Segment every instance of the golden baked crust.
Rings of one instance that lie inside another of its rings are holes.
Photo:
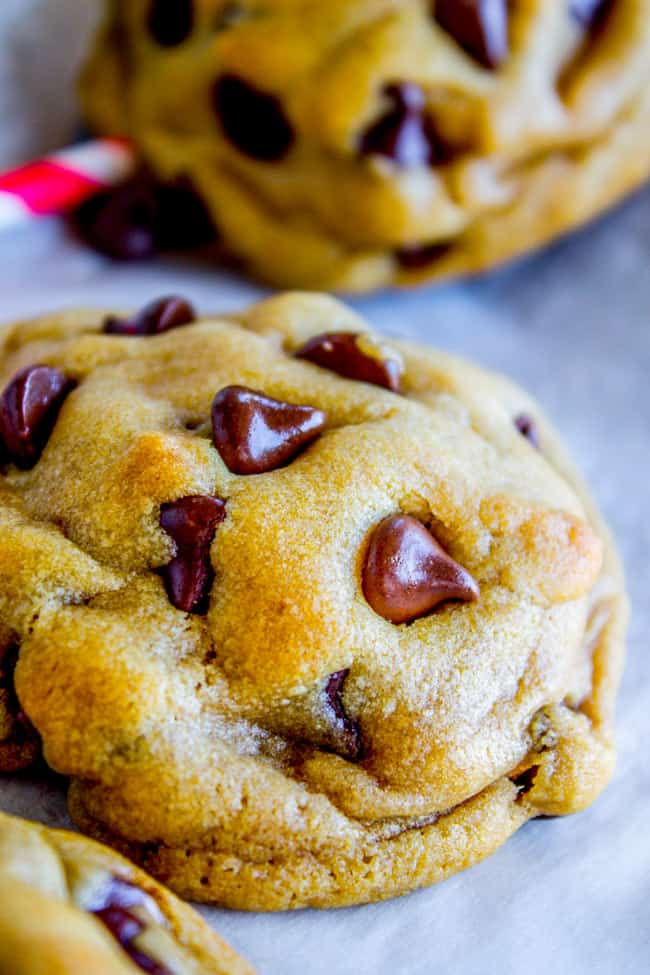
[[[93,841],[70,832],[54,830],[0,813],[0,971],[13,975],[136,975],[144,970],[158,975],[253,975],[252,969],[202,921],[198,914],[125,859]]]
[[[251,910],[340,905],[389,897],[437,880],[484,857],[531,816],[572,813],[593,801],[610,777],[614,761],[613,710],[623,656],[627,606],[621,568],[610,536],[536,403],[509,381],[429,347],[380,340],[349,310],[328,297],[293,293],[268,299],[235,318],[211,318],[148,338],[102,334],[102,312],[78,311],[9,327],[3,334],[2,383],[34,362],[56,368],[79,384],[68,394],[42,456],[30,471],[9,465],[0,481],[0,616],[19,653],[14,682],[21,708],[40,734],[47,763],[71,779],[70,810],[83,829],[123,850],[182,895]],[[368,578],[369,546],[382,520],[402,513],[420,521],[478,587],[479,599],[470,591],[397,625],[372,608],[377,579]],[[233,474],[211,440],[210,413],[215,394],[234,385],[325,412],[324,428],[297,455],[260,474]],[[189,557],[161,526],[161,511],[183,497],[222,498],[226,516],[195,560],[210,607],[186,614],[170,603],[170,559]],[[338,374],[295,355],[314,335],[339,335],[356,354],[353,370],[392,361],[404,394]]]
[[[152,0],[113,0],[107,22],[82,80],[82,97],[89,119],[100,131],[127,133],[160,178],[190,177],[213,216],[224,247],[254,274],[279,286],[361,291],[391,284],[403,285],[477,271],[523,253],[590,219],[643,181],[650,172],[650,0],[529,0],[509,5],[509,48],[498,65],[487,67],[461,46],[432,0],[239,0],[195,0],[192,32],[171,45],[157,43],[147,25]],[[232,82],[233,77],[272,101],[252,102]],[[401,98],[425,99],[426,107],[399,108]],[[393,129],[367,136],[381,119]],[[214,87],[224,77],[231,83],[225,94]],[[408,83],[421,94],[392,91]],[[438,0],[438,9],[450,7],[452,0]],[[393,147],[400,124],[401,150]],[[588,27],[587,9],[597,12]],[[241,117],[250,117],[251,135]]]

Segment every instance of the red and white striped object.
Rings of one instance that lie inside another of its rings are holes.
[[[99,191],[121,181],[131,173],[134,167],[134,155],[126,140],[103,139],[88,142],[65,149],[0,175],[0,231],[41,215],[61,213],[71,209]]]

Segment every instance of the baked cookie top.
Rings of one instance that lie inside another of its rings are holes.
[[[607,207],[650,174],[650,0],[327,0],[114,0],[81,85],[88,117],[100,131],[128,134],[160,179],[189,181],[207,205],[226,250],[256,274],[280,286],[358,290],[480,270],[539,245]]]
[[[39,736],[49,765],[72,779],[71,810],[83,827],[120,846],[176,889],[194,897],[254,908],[340,903],[386,896],[435,879],[436,856],[454,870],[485,853],[530,815],[568,813],[591,802],[609,778],[613,760],[612,713],[622,654],[626,607],[621,571],[609,537],[537,405],[510,382],[432,348],[385,340],[341,304],[323,296],[292,294],[271,298],[237,316],[197,320],[187,301],[168,297],[131,316],[83,310],[8,327],[3,334],[0,428],[6,464],[0,482],[0,605],[5,686],[10,689],[3,754],[12,755],[13,734]],[[409,847],[418,835],[424,847],[419,860]]]
[[[155,975],[253,975],[252,969],[231,950],[193,911],[125,859],[97,843],[70,832],[54,830],[0,813],[0,971],[14,975],[34,975],[45,972],[55,975],[135,975],[140,971]]]

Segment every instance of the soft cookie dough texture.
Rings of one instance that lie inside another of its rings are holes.
[[[279,286],[357,291],[457,275],[486,268],[538,246],[594,216],[643,181],[650,172],[650,0],[263,0],[114,0],[81,84],[87,117],[101,131],[129,136],[160,179],[188,178],[207,205],[226,250],[259,277]]]
[[[112,331],[179,327],[156,335],[107,334],[104,313],[80,311],[11,326],[3,332],[1,390],[18,371],[38,362],[73,380],[41,456],[30,471],[7,462],[0,480],[0,606],[12,710],[4,708],[5,751],[17,765],[10,736],[33,724],[49,765],[70,779],[69,810],[81,828],[119,848],[186,897],[252,910],[344,905],[390,897],[433,882],[481,860],[531,817],[572,813],[595,800],[613,772],[613,707],[622,663],[627,607],[621,570],[610,536],[537,404],[508,380],[429,347],[382,339],[352,312],[326,296],[287,294],[269,299],[238,315],[188,322],[187,306],[178,302],[125,323],[109,317]],[[185,521],[180,500],[198,496],[213,521],[208,532],[199,512]],[[287,448],[287,416],[301,445]],[[248,448],[249,473],[232,473]]]
[[[191,908],[184,904],[126,860],[89,839],[70,832],[54,830],[0,813],[0,972],[4,975],[136,975],[145,971],[154,975],[254,975],[253,970],[224,943]]]

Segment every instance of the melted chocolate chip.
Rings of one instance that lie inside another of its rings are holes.
[[[182,251],[200,248],[215,241],[217,236],[216,229],[208,210],[199,195],[191,180],[187,177],[180,177],[171,183],[157,184],[155,193],[158,206],[158,211],[154,229],[157,248],[162,251]]]
[[[164,47],[174,47],[184,42],[192,32],[194,21],[194,13],[193,0],[151,0],[147,20],[147,28],[152,38],[160,45]]]
[[[294,133],[291,125],[278,98],[259,90],[235,75],[228,74],[218,78],[213,87],[212,98],[214,110],[220,121],[225,136],[238,150],[254,159],[266,162],[278,161],[286,155],[293,145]]]
[[[376,527],[371,537],[363,572],[363,592],[370,606],[380,615],[396,624],[410,622],[429,613],[440,604],[450,600],[474,601],[478,598],[479,588],[472,576],[449,556],[420,521],[410,516],[401,514],[386,518]]]
[[[145,926],[142,921],[125,908],[112,905],[93,912],[111,932],[115,938],[123,946],[127,945],[132,941],[143,931]]]
[[[129,910],[121,906],[111,905],[93,912],[96,917],[101,921],[136,966],[151,975],[171,975],[169,969],[142,952],[134,945],[134,941],[145,930],[146,925]]]
[[[214,399],[212,410],[213,441],[228,469],[235,474],[246,475],[266,473],[286,465],[295,455],[317,438],[324,429],[326,422],[326,414],[312,407],[279,401],[243,386],[230,386],[221,390]]]
[[[519,790],[518,799],[526,794],[533,788],[534,782],[539,771],[539,766],[533,765],[522,773],[511,780]]]
[[[425,113],[425,95],[417,85],[410,83],[390,84],[383,91],[390,105],[384,114],[366,130],[360,141],[359,150],[363,156],[377,155],[389,158],[402,168],[433,164],[447,154],[438,139],[430,119]]]
[[[133,912],[133,908],[145,909],[155,923],[162,923],[163,916],[155,902],[147,893],[134,884],[115,875],[110,880],[96,902],[89,908],[90,912],[100,920],[110,932],[137,967],[151,975],[172,975],[167,968],[144,953],[134,944],[135,940],[146,928],[146,923]]]
[[[0,439],[5,457],[22,469],[30,469],[36,464],[51,434],[64,400],[74,387],[75,382],[53,367],[37,365],[22,370],[6,387],[0,400]]]
[[[539,449],[540,443],[539,431],[535,422],[531,417],[526,414],[521,414],[515,418],[514,422],[517,429],[530,443],[534,448]]]
[[[333,332],[315,336],[311,339],[296,352],[296,357],[304,359],[345,377],[374,384],[398,393],[401,389],[402,366],[398,359],[384,358],[379,359],[364,351],[362,344],[363,336],[350,332]]]
[[[352,761],[359,761],[363,756],[363,745],[359,725],[347,715],[341,696],[345,682],[349,674],[349,668],[334,673],[328,678],[325,688],[325,694],[336,725],[336,730],[340,739],[340,754]]]
[[[569,0],[569,11],[571,15],[583,28],[588,29],[598,25],[609,12],[612,5],[613,0]]]
[[[98,252],[115,260],[137,261],[150,258],[160,251],[194,249],[215,240],[216,232],[208,213],[188,179],[182,177],[170,184],[157,184],[149,174],[142,172],[122,183],[92,197],[77,208],[72,218],[74,227],[84,242]]]
[[[176,544],[176,556],[160,570],[170,601],[175,608],[188,613],[203,614],[207,612],[209,593],[215,576],[210,559],[210,549],[217,527],[225,519],[225,502],[215,497],[197,495],[186,497],[161,505],[160,525]]]
[[[434,14],[437,21],[457,42],[461,47],[483,66],[494,69],[503,63],[509,54],[508,30],[508,0],[434,0]]]
[[[183,298],[175,296],[169,296],[153,301],[129,319],[120,319],[112,316],[107,318],[104,324],[104,333],[128,336],[148,336],[157,335],[178,327],[193,323],[196,319],[196,314],[191,304]]]
[[[74,226],[85,243],[100,253],[116,260],[127,260],[131,261],[148,259],[158,251],[156,226],[159,216],[159,206],[154,186],[150,181],[138,176],[90,198],[77,209],[73,217]]]
[[[453,245],[449,242],[439,242],[430,244],[405,246],[395,252],[395,257],[400,267],[406,270],[416,270],[428,266],[448,254],[451,250]]]

